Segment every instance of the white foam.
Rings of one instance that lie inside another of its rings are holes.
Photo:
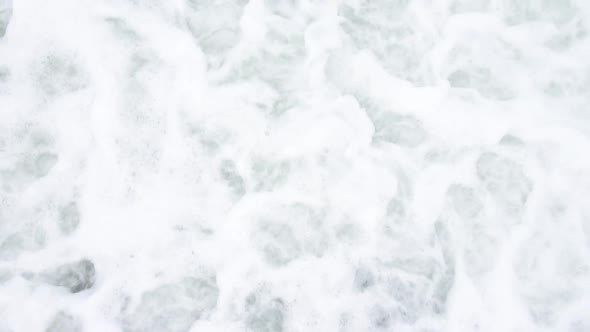
[[[584,0],[440,0],[357,0],[353,1],[277,0],[78,1],[0,0],[0,331],[532,331],[586,331],[590,326],[587,310],[590,299],[590,177],[590,119],[587,108],[590,103],[590,6]]]

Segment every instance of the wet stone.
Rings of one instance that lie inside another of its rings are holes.
[[[449,196],[451,204],[456,213],[460,216],[466,219],[476,218],[482,211],[484,207],[483,203],[477,196],[474,189],[469,187],[458,184],[453,184],[448,188],[447,195]]]
[[[186,19],[187,25],[191,33],[204,53],[210,57],[223,57],[239,42],[241,33],[240,32],[239,22],[243,12],[246,1],[235,1],[217,2],[189,0]],[[211,58],[207,59],[211,62]]]
[[[230,160],[226,160],[221,164],[219,172],[225,183],[231,188],[233,192],[236,196],[240,196],[244,195],[246,190],[245,188],[245,184],[243,179],[240,175],[234,163]]]
[[[0,38],[4,37],[6,33],[12,14],[12,6],[11,6],[9,1],[0,1]]]
[[[38,81],[42,90],[48,95],[60,95],[58,94],[73,92],[82,89],[88,85],[88,79],[85,72],[79,66],[72,57],[50,54],[42,62],[38,71]]]
[[[450,8],[451,12],[455,13],[474,12],[480,12],[486,10],[490,3],[490,0],[455,0],[451,3]]]
[[[139,40],[140,37],[135,30],[131,27],[129,25],[124,19],[117,17],[105,17],[105,22],[110,25],[111,28],[116,35],[125,40],[134,41]]]
[[[399,224],[406,220],[406,214],[407,216],[406,208],[403,202],[398,198],[392,198],[388,203],[386,210],[386,216],[388,220],[393,224]]]
[[[249,331],[256,332],[282,332],[284,328],[285,314],[285,307],[283,301],[279,299],[275,299],[266,303],[260,303],[252,302],[252,298],[250,298],[250,305],[253,309],[247,320],[247,324]]]
[[[504,18],[506,23],[513,25],[536,21],[545,21],[557,24],[564,24],[574,18],[577,10],[575,0],[504,0]]]
[[[301,252],[301,245],[295,237],[295,234],[289,225],[277,223],[264,223],[258,232],[255,241],[262,252],[266,261],[272,265],[279,266],[287,264],[299,256]]]
[[[1,83],[8,80],[10,78],[11,74],[11,73],[8,67],[0,67],[0,83]]]
[[[266,191],[271,190],[283,184],[287,181],[291,167],[289,163],[285,161],[277,162],[259,160],[254,162],[251,168],[252,173],[252,177],[255,183],[254,189],[257,191]]]
[[[58,160],[58,155],[51,153],[42,153],[36,157],[34,162],[33,169],[33,174],[37,177],[43,177],[47,175],[56,164]]]
[[[25,245],[24,240],[22,236],[18,234],[12,234],[3,240],[0,244],[0,261],[7,260],[12,260],[16,258],[23,250]]]
[[[219,291],[215,277],[196,278],[192,277],[186,277],[176,283],[164,284],[143,294],[140,302],[133,312],[125,317],[123,323],[124,331],[129,332],[157,331],[166,332],[187,332],[192,325],[206,313],[212,310],[216,307],[219,295]]]
[[[12,279],[13,275],[13,274],[10,270],[4,269],[0,269],[0,284],[1,284]]]
[[[526,175],[522,166],[516,162],[492,152],[486,152],[479,157],[476,164],[477,172],[478,177],[485,183],[487,189],[504,208],[507,212],[514,213],[519,213],[523,209],[525,204],[532,189],[532,182]]]
[[[512,98],[515,96],[515,92],[511,89],[509,85],[499,80],[499,79],[489,68],[481,67],[470,67],[456,70],[448,76],[448,80],[451,86],[457,88],[467,88],[477,90],[483,97],[498,100],[507,100]]]
[[[59,229],[63,234],[68,235],[74,232],[78,228],[80,221],[80,214],[78,206],[75,202],[72,202],[67,205],[61,208],[59,212],[58,225]]]
[[[57,268],[46,271],[42,274],[42,279],[49,284],[59,287],[65,287],[72,293],[77,293],[92,288],[95,282],[96,273],[94,263],[86,258],[77,262],[65,264],[57,267]]]
[[[372,321],[373,327],[380,330],[385,328],[385,330],[389,328],[392,322],[392,314],[388,312],[388,311],[381,307],[375,307],[369,312],[370,320]]]
[[[381,114],[373,117],[372,118],[375,129],[374,139],[380,141],[384,141],[407,147],[415,147],[426,141],[426,133],[420,121],[410,116],[404,116],[389,112],[385,112]]]
[[[83,330],[82,322],[78,319],[71,315],[65,312],[59,311],[51,321],[49,325],[45,331],[48,332],[82,332]]]
[[[436,282],[434,286],[432,309],[434,313],[442,314],[446,311],[447,303],[448,298],[451,290],[455,282],[455,269],[453,265],[449,266],[446,266],[441,276]]]
[[[375,278],[372,272],[369,270],[365,268],[360,268],[356,270],[354,280],[354,285],[357,290],[362,291],[363,291],[371,287],[375,284]]]
[[[524,141],[520,138],[516,136],[510,134],[506,134],[501,138],[499,143],[502,145],[509,146],[522,146],[524,145]]]

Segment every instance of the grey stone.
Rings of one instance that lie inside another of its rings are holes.
[[[33,167],[33,172],[36,177],[43,177],[47,175],[55,165],[58,160],[58,156],[53,153],[40,153],[35,159]]]
[[[81,320],[65,312],[59,311],[55,316],[50,323],[45,332],[82,332],[83,328]]]
[[[43,272],[43,280],[52,285],[69,289],[73,293],[77,293],[93,287],[95,282],[96,273],[94,263],[86,258],[76,262],[61,265],[56,268]]]
[[[354,280],[354,285],[357,290],[362,291],[363,291],[371,287],[375,284],[375,278],[373,274],[370,270],[361,267],[356,270]]]
[[[11,18],[12,14],[12,1],[10,0],[0,0],[0,38],[5,36],[4,35],[6,34],[7,28]]]
[[[278,223],[264,223],[258,233],[255,240],[259,248],[262,252],[267,262],[276,266],[286,265],[301,254],[301,245],[298,240],[297,240],[293,231],[289,225]]]
[[[372,119],[375,129],[374,139],[380,141],[384,141],[407,147],[416,147],[426,140],[426,132],[423,128],[419,120],[415,119],[414,117],[401,115],[389,112],[384,112],[381,114],[372,116]]]
[[[482,213],[484,206],[481,200],[477,196],[473,188],[458,184],[453,184],[448,188],[447,195],[449,196],[450,202],[453,208],[458,215],[466,219],[476,218],[478,215]]]
[[[522,166],[514,161],[499,155],[493,152],[486,152],[479,157],[476,164],[478,177],[484,182],[487,189],[493,196],[508,212],[515,213],[522,211],[532,189],[532,182],[526,175]]]
[[[58,224],[59,228],[63,234],[68,235],[74,232],[78,228],[80,221],[80,214],[78,206],[76,202],[71,202],[60,209],[59,213]]]
[[[25,245],[23,237],[19,234],[12,234],[3,240],[0,245],[0,261],[5,260],[12,260],[16,258],[23,250]]]
[[[192,277],[186,277],[176,283],[164,284],[143,294],[140,302],[133,312],[125,317],[123,326],[125,332],[145,332],[149,331],[170,332],[187,332],[196,320],[200,319],[202,315],[216,307],[219,295],[219,291],[215,277],[198,278]]]
[[[284,312],[285,308],[281,299],[275,299],[267,303],[258,303],[254,304],[256,308],[248,317],[247,324],[249,331],[256,332],[282,332],[284,328]]]

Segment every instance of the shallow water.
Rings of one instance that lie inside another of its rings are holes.
[[[243,331],[266,332],[311,331],[590,331],[590,279],[590,141],[590,3],[582,0],[180,0],[174,1],[0,0],[0,331]]]

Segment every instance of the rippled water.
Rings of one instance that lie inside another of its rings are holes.
[[[555,331],[590,332],[590,2],[582,0],[105,0],[0,0],[0,331],[105,332],[251,331],[256,332],[322,331]]]

